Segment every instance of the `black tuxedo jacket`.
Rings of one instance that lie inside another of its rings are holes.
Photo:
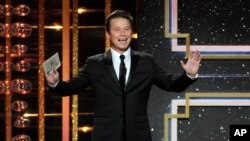
[[[106,52],[106,53],[93,56],[88,58],[85,65],[79,72],[77,76],[66,82],[60,81],[54,89],[60,95],[64,96],[76,94],[83,90],[88,86],[92,86],[94,90],[94,97],[95,101],[94,108],[94,116],[93,125],[94,127],[92,141],[121,141],[122,131],[123,112],[122,103],[122,90],[120,86],[114,70],[110,51]],[[187,77],[185,73],[177,77],[170,74],[160,68],[151,55],[131,50],[131,68],[125,89],[126,101],[126,123],[127,141],[152,141],[147,112],[147,104],[151,88],[153,84],[164,90],[168,91],[179,92],[183,91],[191,84],[195,81]]]

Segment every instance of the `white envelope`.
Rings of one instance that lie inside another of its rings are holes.
[[[45,76],[47,77],[49,74],[49,73],[53,71],[53,69],[58,69],[61,65],[61,63],[58,52],[56,53],[45,61],[44,63],[43,61],[43,67]]]

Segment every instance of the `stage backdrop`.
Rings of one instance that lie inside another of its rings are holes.
[[[250,68],[250,61],[247,59],[250,48],[250,38],[249,34],[250,26],[250,3],[246,0],[237,1],[233,0],[219,0],[215,1],[199,0],[155,0],[151,1],[145,0],[139,0],[138,23],[138,48],[139,50],[153,55],[162,68],[173,74],[179,74],[184,72],[180,65],[180,60],[185,60],[185,53],[186,49],[184,39],[178,39],[176,43],[175,38],[166,37],[166,34],[170,34],[185,33],[190,34],[190,41],[191,49],[200,49],[202,53],[208,56],[213,55],[218,56],[213,59],[204,59],[201,64],[202,65],[199,74],[199,80],[184,92],[180,93],[165,92],[156,87],[153,87],[148,106],[153,141],[224,141],[229,141],[230,135],[230,125],[236,125],[241,124],[246,125],[250,125],[250,104],[249,100],[250,94],[250,80],[249,76]],[[174,119],[172,114],[178,114]],[[167,120],[164,125],[164,115]]]

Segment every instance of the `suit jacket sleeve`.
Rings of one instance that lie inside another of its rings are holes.
[[[61,96],[67,96],[71,95],[78,94],[82,91],[88,86],[90,85],[89,65],[90,60],[87,60],[86,64],[82,67],[76,76],[71,79],[67,81],[64,81],[60,80],[58,84],[55,88],[51,89]]]
[[[180,75],[179,76],[173,75],[162,69],[154,60],[153,63],[153,83],[163,90],[175,92],[180,92],[184,91],[187,87],[196,81],[198,80],[196,79],[191,79],[187,76],[185,72],[184,72]]]

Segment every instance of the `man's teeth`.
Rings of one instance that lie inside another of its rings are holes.
[[[126,41],[126,39],[120,39],[117,41]]]

